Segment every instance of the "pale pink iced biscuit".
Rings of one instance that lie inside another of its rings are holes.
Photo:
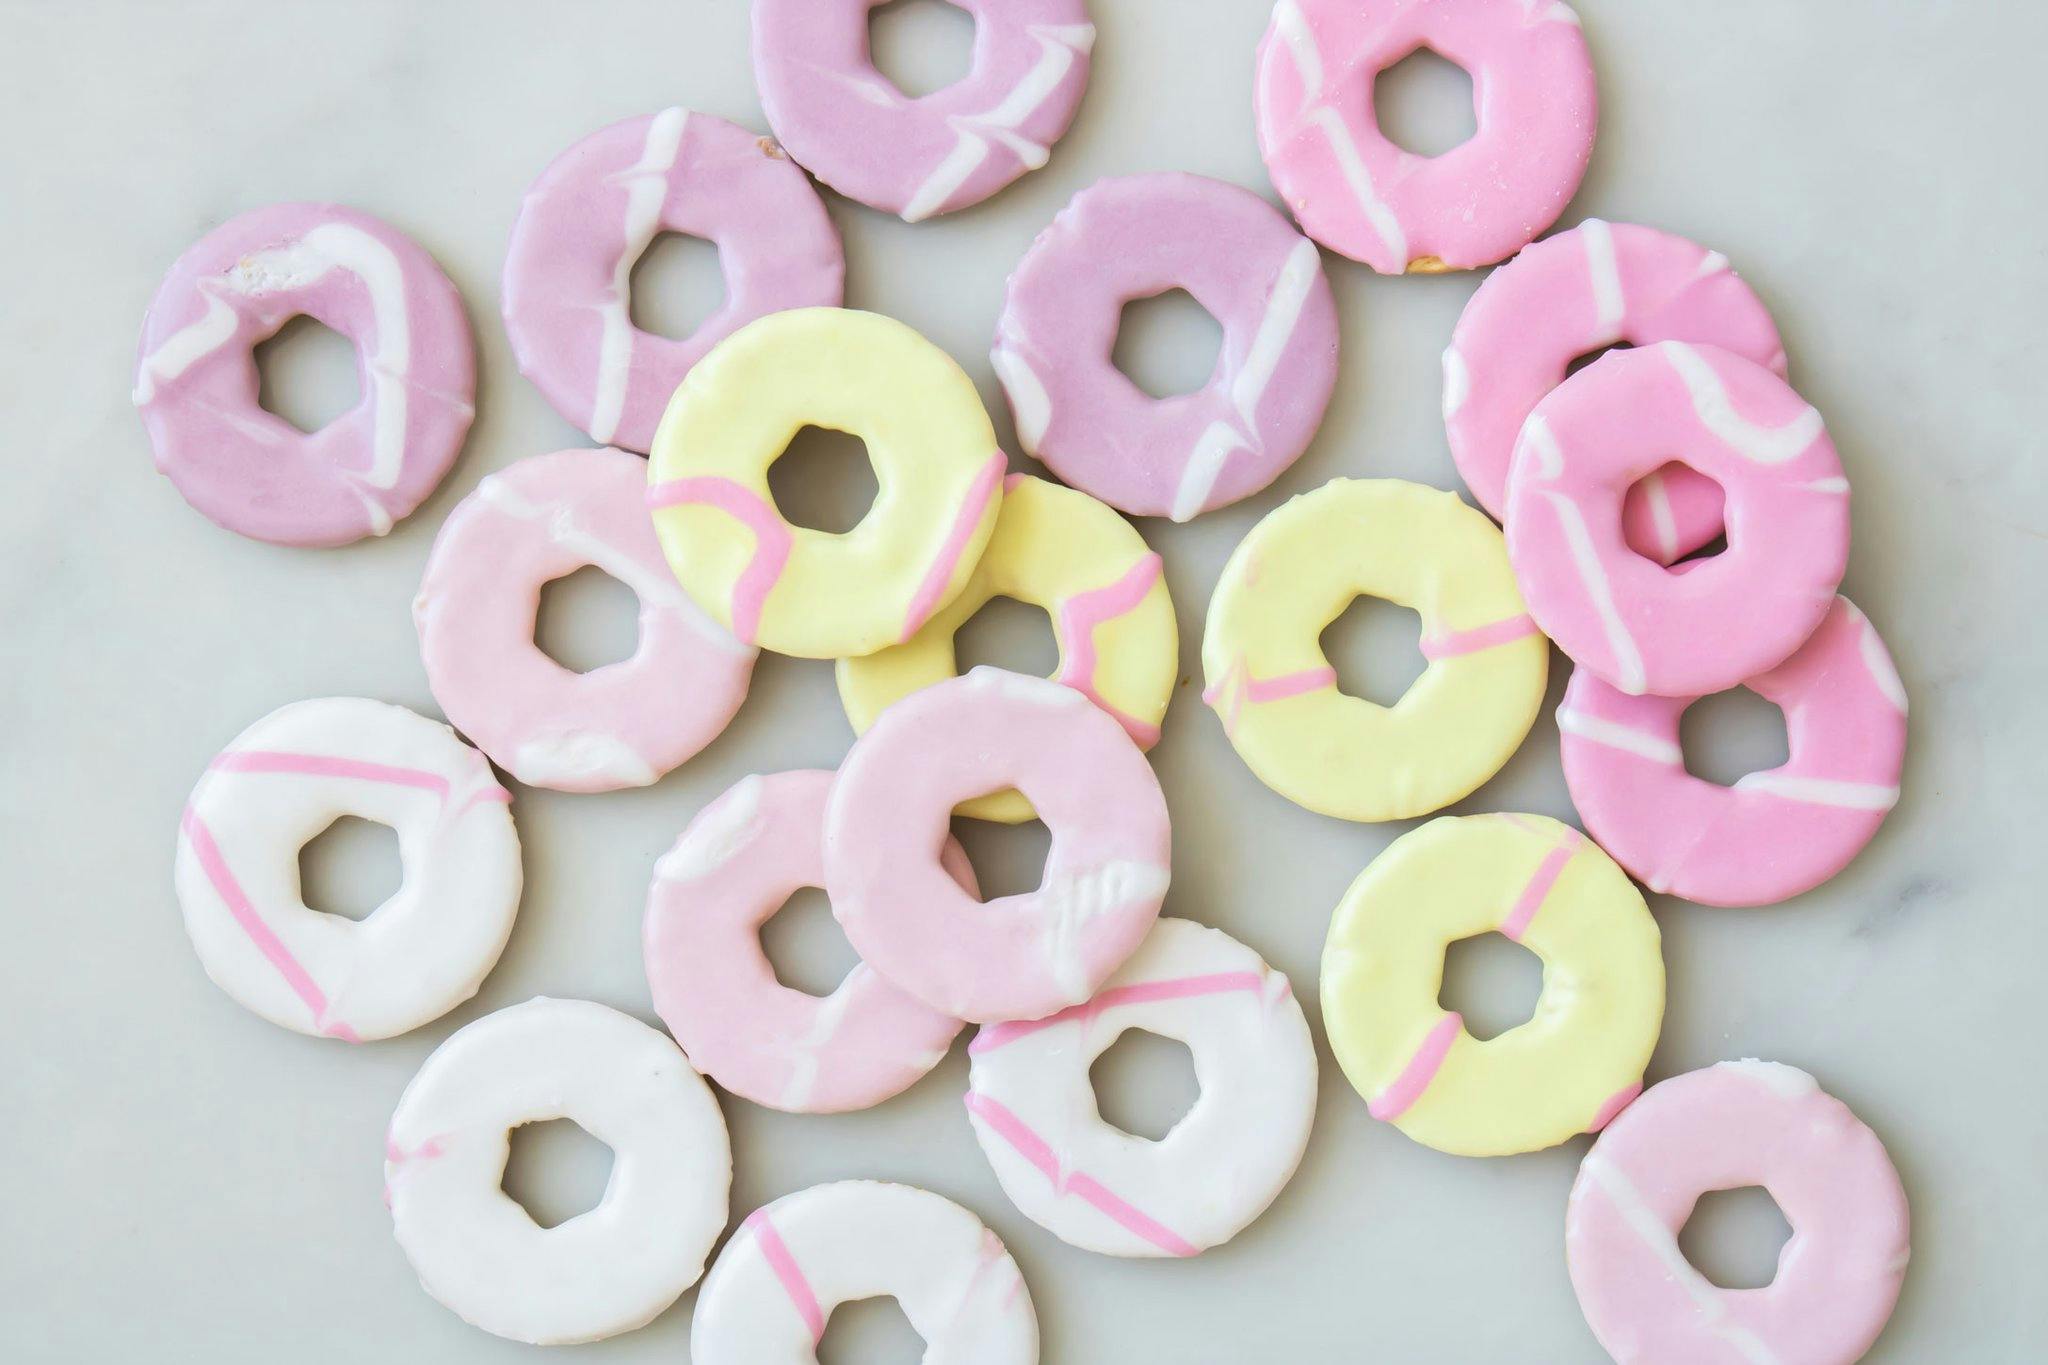
[[[1038,1018],[1087,1000],[1144,939],[1160,909],[1170,875],[1168,811],[1155,774],[1123,726],[1077,691],[1046,679],[980,667],[899,700],[854,743],[832,788],[826,823],[825,870],[833,911],[859,955],[887,979],[942,1013],[973,1022]],[[969,799],[1008,789],[1020,791],[1052,833],[1041,886],[983,903],[960,887],[939,861],[953,808]]]
[[[1021,445],[1067,482],[1132,515],[1166,516],[1180,522],[1262,490],[1298,459],[1317,431],[1336,380],[1339,338],[1334,300],[1317,249],[1259,196],[1224,182],[1181,172],[1104,179],[1079,193],[1038,237],[1009,279],[991,359],[1011,407]],[[1141,390],[1111,362],[1124,306],[1177,288],[1185,290],[1220,322],[1224,335],[1216,370],[1204,386],[1189,394],[1157,399]]]
[[[1511,470],[1505,519],[1509,555],[1533,619],[1576,663],[1632,695],[1697,697],[1725,690],[1780,664],[1811,636],[1834,602],[1850,549],[1849,486],[1820,414],[1767,368],[1715,348],[1672,341],[1606,355],[1540,401],[1522,429]],[[1718,482],[1725,494],[1727,551],[1668,570],[1628,548],[1623,527],[1623,500],[1633,485],[1673,459]]]
[[[558,156],[527,191],[512,233],[503,273],[502,310],[515,361],[557,411],[597,441],[645,452],[676,385],[713,345],[750,320],[781,309],[841,303],[844,267],[838,234],[806,175],[771,141],[720,118],[676,107],[600,128]],[[646,249],[665,230],[715,242],[725,283],[725,303],[685,338],[671,339],[638,329],[630,316],[631,273]]]
[[[1619,1365],[1848,1365],[1868,1352],[1892,1314],[1909,1260],[1909,1208],[1899,1176],[1876,1134],[1804,1072],[1785,1065],[1749,1060],[1720,1063],[1653,1086],[1611,1123],[1585,1157],[1568,1203],[1565,1240],[1568,1270],[1582,1310],[1596,1338]],[[1773,1281],[1762,1288],[1722,1289],[1692,1267],[1675,1239],[1703,1193],[1751,1186],[1766,1188],[1792,1228]]]
[[[824,885],[823,825],[833,774],[821,769],[748,776],[702,810],[656,867],[644,924],[645,964],[656,1010],[697,1067],[730,1092],[786,1112],[823,1113],[865,1109],[906,1089],[941,1061],[961,1025],[891,986],[864,963],[857,963],[831,994],[822,998],[781,984],[762,949],[758,932],[796,890]],[[948,873],[973,895],[977,886],[963,850],[949,839],[940,858]]]
[[[474,995],[508,939],[523,885],[519,846],[506,792],[483,757],[443,725],[396,706],[353,697],[294,702],[258,720],[210,762],[182,814],[174,881],[187,932],[209,977],[238,1003],[276,1024],[303,1033],[355,1042],[392,1037],[432,1020]],[[361,921],[313,910],[301,898],[299,851],[342,815],[385,824],[397,833],[403,882],[390,899]]]
[[[814,1365],[831,1314],[840,1304],[878,1297],[893,1298],[924,1343],[922,1365],[1035,1365],[1040,1356],[1036,1313],[1020,1271],[1001,1240],[968,1210],[938,1195],[909,1186],[858,1179],[818,1185],[785,1196],[747,1216],[706,1275],[691,1321],[690,1358],[697,1365]]]
[[[1744,684],[1785,713],[1789,761],[1724,787],[1687,773],[1679,743],[1681,717],[1695,699],[1626,695],[1584,670],[1576,671],[1557,714],[1565,778],[1588,831],[1629,871],[1653,889],[1711,905],[1760,907],[1810,891],[1840,871],[1869,842],[1898,798],[1907,732],[1907,698],[1889,654],[1869,619],[1845,598],[1840,598],[1819,629],[1789,660]]]
[[[1528,247],[1486,278],[1465,308],[1443,357],[1443,407],[1449,444],[1462,478],[1480,505],[1498,518],[1505,509],[1510,458],[1523,423],[1539,401],[1564,380],[1575,359],[1616,345],[1646,346],[1667,340],[1717,346],[1785,375],[1787,358],[1770,313],[1723,255],[1648,226],[1591,220]],[[1722,491],[1711,480],[1682,467],[1651,476],[1625,501],[1623,526],[1631,547],[1666,564],[1712,541],[1722,530]]]
[[[791,155],[821,181],[850,198],[913,223],[980,202],[1048,160],[1051,147],[1069,127],[1085,88],[1095,32],[1084,0],[950,0],[976,20],[972,64],[965,78],[920,98],[910,98],[875,68],[868,46],[869,12],[884,0],[754,0],[751,11],[754,74],[768,122]]]
[[[745,698],[757,650],[738,641],[687,596],[667,567],[645,508],[646,462],[632,453],[606,450],[570,450],[530,457],[487,477],[451,514],[437,538],[413,610],[428,679],[437,701],[456,727],[523,783],[566,791],[598,792],[651,784],[699,751],[722,731]],[[545,583],[592,565],[631,588],[639,599],[639,639],[630,658],[580,674],[551,659],[533,641],[540,594]]]
[[[1279,0],[1256,59],[1255,114],[1260,149],[1274,184],[1311,238],[1384,274],[1468,269],[1504,260],[1558,219],[1583,177],[1594,141],[1599,111],[1595,76],[1577,14],[1562,0]],[[1373,83],[1380,73],[1425,47],[1465,69],[1473,79],[1476,133],[1440,157],[1421,157],[1394,144],[1379,129],[1373,107]]]
[[[1040,1020],[984,1026],[970,1045],[971,1077],[966,1103],[978,1139],[1009,1196],[1026,1215],[1073,1245],[1111,1255],[1188,1257],[1229,1240],[1260,1215],[1292,1178],[1307,1144],[1316,1105],[1317,1067],[1313,1039],[1288,980],[1242,943],[1186,919],[1161,917],[1142,946],[1091,1000]],[[1180,1041],[1190,1049],[1201,1092],[1190,1110],[1157,1142],[1125,1132],[1101,1119],[1089,1067],[1131,1028]]]
[[[144,323],[133,396],[147,430],[157,466],[193,506],[227,530],[286,545],[335,546],[386,533],[431,493],[455,460],[473,417],[474,359],[471,335],[459,294],[429,255],[401,232],[366,214],[333,204],[277,204],[243,213],[205,235],[176,260],[154,297]],[[354,407],[310,434],[261,407],[253,349],[298,315],[310,317],[355,342],[361,397]]]

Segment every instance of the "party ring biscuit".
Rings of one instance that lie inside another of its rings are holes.
[[[1548,1148],[1584,1131],[1598,1131],[1635,1097],[1659,1033],[1665,1001],[1659,930],[1639,892],[1614,862],[1575,830],[1541,816],[1491,814],[1438,818],[1395,841],[1357,879],[1335,911],[1322,959],[1321,998],[1333,1053],[1372,1113],[1425,1145],[1458,1155],[1505,1155]],[[1457,940],[1497,932],[1534,952],[1544,963],[1543,989],[1530,1021],[1482,1042],[1466,1031],[1460,1016],[1439,1006],[1445,949]]]
[[[1004,495],[993,535],[965,588],[911,640],[863,657],[843,659],[836,666],[840,695],[856,731],[864,733],[882,711],[901,697],[956,674],[955,633],[993,598],[1006,598],[1042,607],[1050,617],[1060,661],[1053,679],[1081,692],[1117,719],[1142,748],[1154,745],[1178,674],[1178,632],[1160,560],[1126,519],[1086,494],[1034,477],[1013,474],[1004,481]],[[1028,802],[1012,790],[964,803],[959,814],[1013,823],[1033,818]]]
[[[736,331],[697,364],[677,390],[651,446],[648,496],[659,538],[676,576],[696,600],[743,640],[780,653],[818,659],[861,655],[909,639],[964,588],[996,522],[1005,462],[972,381],[952,359],[908,326],[877,314],[812,307],[773,314]],[[872,508],[858,525],[842,535],[794,526],[777,511],[767,479],[769,468],[806,424],[859,436],[869,449],[878,488]]]
[[[1423,815],[1466,796],[1498,771],[1525,738],[1541,707],[1548,667],[1547,647],[1523,607],[1497,527],[1451,493],[1397,480],[1339,480],[1288,501],[1257,524],[1227,562],[1210,605],[1203,644],[1204,700],[1217,710],[1234,747],[1266,785],[1308,809],[1350,820],[1378,821]],[[1397,704],[1389,708],[1342,693],[1318,637],[1359,595],[1380,598],[1414,609],[1422,618],[1426,669]]]

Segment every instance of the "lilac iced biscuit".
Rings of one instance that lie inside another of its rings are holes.
[[[752,319],[789,308],[840,305],[844,267],[839,237],[809,180],[772,141],[714,116],[673,108],[606,126],[575,144],[554,160],[528,190],[514,226],[503,274],[503,316],[517,364],[557,411],[597,441],[645,453],[670,395],[695,363],[720,340]],[[664,230],[715,242],[727,288],[725,304],[686,338],[673,339],[639,330],[630,319],[630,277],[637,260]]]
[[[1130,514],[1168,516],[1179,523],[1264,489],[1302,454],[1320,423],[1336,378],[1339,342],[1335,305],[1316,247],[1263,199],[1237,186],[1189,173],[1164,173],[1106,179],[1080,192],[1038,237],[1009,279],[992,357],[1024,448],[1067,482]],[[1216,370],[1206,385],[1190,394],[1156,399],[1140,390],[1110,360],[1124,304],[1183,288],[1219,321],[1224,336]]]
[[[278,204],[242,213],[201,238],[174,263],[153,299],[144,322],[133,397],[151,441],[157,466],[195,508],[228,530],[281,545],[335,546],[386,533],[434,490],[455,459],[473,417],[474,359],[471,333],[457,290],[423,249],[388,225],[355,210],[332,204]],[[261,407],[254,347],[303,314],[355,342],[361,398],[353,408],[310,434]]]
[[[1084,0],[949,0],[976,20],[971,69],[963,79],[921,98],[908,97],[874,67],[868,44],[868,13],[884,0],[752,0],[754,73],[768,122],[791,155],[821,181],[854,200],[914,222],[980,202],[1046,161],[1075,114],[1085,86],[1095,33]]]

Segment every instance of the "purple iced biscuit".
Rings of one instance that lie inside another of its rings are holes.
[[[451,466],[473,418],[474,360],[471,332],[456,289],[422,248],[388,225],[353,209],[327,204],[278,204],[243,213],[204,236],[179,257],[158,289],[144,321],[134,393],[159,467],[191,505],[222,526],[252,538],[288,545],[335,546],[387,532],[431,493]],[[355,342],[361,398],[353,408],[311,434],[260,407],[253,348],[300,314],[311,317]]]
[[[1164,515],[1181,522],[1264,489],[1302,454],[1320,423],[1334,385],[1340,345],[1335,305],[1316,247],[1263,199],[1234,185],[1182,172],[1105,179],[1078,194],[1038,237],[1009,279],[991,361],[1008,397],[1022,447],[1071,484],[1132,515]],[[1110,360],[1125,303],[1183,288],[1219,321],[1224,335],[1216,371],[1204,387],[1185,395],[1155,399],[1137,388]]]
[[[597,441],[646,452],[670,396],[694,364],[723,337],[762,315],[786,309],[841,304],[844,266],[839,237],[811,183],[772,141],[714,116],[673,108],[603,127],[556,157],[529,189],[515,223],[503,274],[503,315],[517,364],[557,411]],[[716,243],[727,290],[725,305],[685,339],[671,339],[636,329],[629,314],[631,271],[645,250],[663,230],[683,233]]]
[[[962,80],[921,98],[908,97],[874,67],[868,47],[868,13],[884,0],[753,0],[752,12],[753,63],[767,121],[792,156],[822,182],[850,198],[913,222],[978,203],[1048,160],[1051,145],[1067,130],[1084,91],[1095,33],[1084,0],[949,0],[977,21],[971,68]]]

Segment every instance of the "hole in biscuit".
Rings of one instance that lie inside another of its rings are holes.
[[[1396,705],[1426,668],[1427,661],[1421,653],[1422,621],[1415,611],[1382,599],[1360,596],[1324,629],[1320,639],[1321,650],[1337,673],[1338,689],[1347,694],[1388,708]]]
[[[1052,676],[1059,666],[1059,654],[1049,615],[1042,607],[1001,596],[992,598],[960,627],[954,638],[956,672],[963,673],[984,663],[1025,675]]]
[[[1050,830],[1037,819],[1011,824],[954,816],[951,822],[953,836],[958,840],[974,870],[983,902],[1034,891],[1043,883],[1046,862],[1051,846]]]
[[[879,488],[865,445],[857,436],[831,429],[805,425],[769,468],[768,483],[775,506],[788,523],[828,534],[846,534],[857,527],[872,507]]]
[[[1465,69],[1423,46],[1375,75],[1372,86],[1372,101],[1375,118],[1382,135],[1401,149],[1422,157],[1438,157],[1465,143],[1476,133],[1477,108],[1472,78]]]
[[[654,238],[635,263],[629,276],[629,316],[634,328],[670,339],[685,339],[726,305],[728,288],[719,251],[714,242],[684,233],[665,231]]]
[[[1679,480],[1691,486],[1686,495],[1689,502],[1697,498],[1703,485],[1714,500],[1714,515],[1718,523],[1725,503],[1725,492],[1718,483],[1680,462],[1672,460],[1633,484],[1627,494],[1623,528],[1626,542],[1635,553],[1676,573],[1686,572],[1685,566],[1718,556],[1729,547],[1724,529],[1708,542],[1674,558],[1669,551],[1676,546],[1677,527],[1673,519],[1673,489]]]
[[[1161,399],[1192,393],[1208,384],[1216,371],[1224,337],[1220,323],[1186,290],[1172,289],[1154,296],[1128,301],[1123,306],[1111,358],[1114,366],[1145,394]]]
[[[925,1344],[894,1297],[883,1296],[844,1302],[832,1309],[824,1333],[814,1349],[818,1365],[871,1365],[875,1362],[898,1361],[910,1365],[925,1358]]]
[[[869,11],[868,40],[871,64],[904,95],[916,99],[953,85],[968,75],[977,30],[972,13],[947,0],[892,0]]]
[[[542,585],[536,616],[534,636],[536,646],[547,656],[573,672],[586,673],[629,659],[637,652],[639,641],[639,600],[631,588],[598,568],[587,566]]]
[[[1740,687],[1697,700],[1684,711],[1680,726],[1680,743],[1686,770],[1697,778],[1723,786],[1731,786],[1747,775],[1781,766],[1789,760],[1789,739],[1783,710],[1747,688]]]
[[[310,909],[356,921],[365,920],[398,892],[403,880],[397,832],[388,825],[351,816],[341,816],[302,847],[299,852],[300,900]]]
[[[1199,1092],[1190,1051],[1184,1043],[1139,1029],[1129,1029],[1101,1054],[1089,1071],[1100,1117],[1112,1126],[1135,1137],[1156,1141],[1163,1139],[1192,1107]]]
[[[534,1223],[544,1229],[553,1228],[597,1207],[607,1194],[614,1163],[614,1150],[568,1118],[523,1123],[508,1134],[508,1155],[500,1183],[502,1191],[525,1210]]]
[[[300,315],[289,319],[274,335],[255,346],[253,355],[258,375],[258,405],[305,433],[314,433],[357,405],[362,395],[354,342],[311,317]]]
[[[1467,1032],[1483,1042],[1528,1022],[1532,1018],[1543,988],[1542,962],[1535,953],[1497,932],[1489,932],[1452,942],[1447,948],[1438,1005],[1461,1015]]]
[[[1687,1260],[1711,1283],[1723,1289],[1761,1288],[1772,1283],[1777,1276],[1780,1258],[1792,1231],[1780,1207],[1766,1189],[1754,1185],[1702,1194],[1679,1234],[1677,1243]]]
[[[1633,349],[1633,343],[1624,340],[1585,352],[1571,359],[1565,367],[1564,378],[1569,379],[1607,355],[1615,352]]]
[[[772,966],[777,980],[786,987],[822,998],[833,993],[860,960],[832,914],[829,901],[822,889],[806,887],[795,892],[759,931],[762,950]]]

